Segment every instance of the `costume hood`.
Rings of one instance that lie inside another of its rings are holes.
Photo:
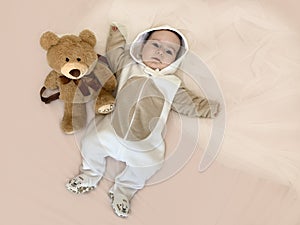
[[[148,38],[150,32],[161,30],[170,30],[177,33],[181,38],[181,47],[178,53],[176,60],[171,64],[165,68],[159,71],[159,72],[161,75],[170,74],[174,73],[178,68],[188,50],[188,44],[186,39],[183,34],[179,31],[167,25],[164,25],[146,30],[137,35],[130,48],[130,54],[133,59],[138,63],[142,65],[151,73],[151,71],[154,72],[151,68],[147,67],[142,61],[141,56],[141,51],[146,39]],[[154,71],[157,73],[158,71]]]

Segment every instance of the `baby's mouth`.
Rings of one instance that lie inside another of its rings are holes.
[[[153,60],[157,62],[162,63],[160,59],[155,57],[152,57]]]

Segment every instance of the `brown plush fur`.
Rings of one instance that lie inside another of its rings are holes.
[[[96,37],[90,30],[83,30],[78,36],[74,35],[67,35],[60,37],[49,31],[44,33],[40,39],[40,43],[43,49],[47,51],[47,59],[49,66],[53,69],[46,78],[44,83],[45,87],[52,90],[59,89],[60,93],[59,98],[65,102],[64,115],[61,123],[61,127],[64,132],[68,134],[72,133],[85,127],[87,118],[86,107],[86,103],[95,99],[95,113],[107,114],[113,110],[115,99],[112,94],[116,87],[117,83],[113,74],[106,65],[98,61],[98,57],[94,49],[96,42]]]

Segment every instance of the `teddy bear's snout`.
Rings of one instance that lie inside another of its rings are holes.
[[[89,72],[88,69],[87,65],[80,63],[76,62],[72,63],[67,62],[61,69],[61,73],[65,76],[71,79],[79,79],[85,75]]]
[[[73,69],[68,73],[74,77],[79,77],[81,74],[80,70],[78,69]]]

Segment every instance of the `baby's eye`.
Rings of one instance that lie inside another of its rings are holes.
[[[159,44],[154,42],[155,43],[152,43],[153,46],[157,48],[159,47]]]
[[[174,53],[170,50],[166,50],[166,53],[172,56],[173,54]]]

